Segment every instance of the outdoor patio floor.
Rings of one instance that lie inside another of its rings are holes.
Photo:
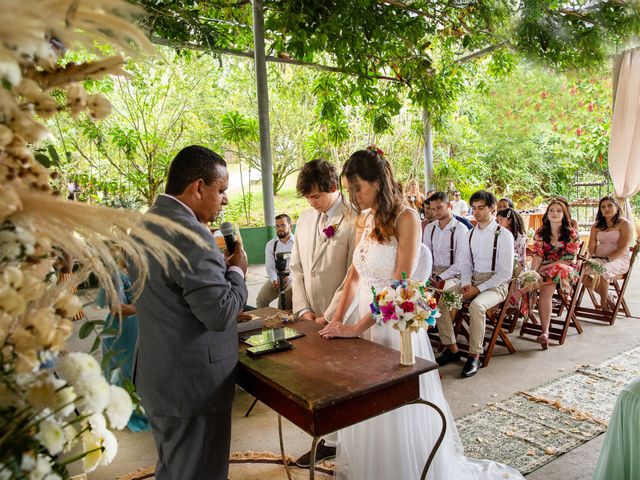
[[[574,371],[577,365],[598,363],[640,344],[640,318],[627,318],[620,316],[613,326],[583,320],[584,333],[580,335],[571,329],[564,345],[560,346],[553,342],[547,351],[541,351],[539,345],[533,341],[520,338],[516,332],[510,335],[517,352],[508,356],[505,349],[498,347],[489,366],[470,379],[460,379],[459,374],[463,364],[447,365],[441,369],[443,387],[447,399],[456,418],[479,410],[489,402],[504,400],[519,391],[530,389]],[[231,451],[279,451],[276,414],[259,402],[247,419],[244,415],[253,398],[239,389],[234,404]],[[90,480],[111,480],[126,472],[154,465],[156,458],[151,433],[132,433],[127,430],[118,433],[119,451],[114,463],[89,475]],[[526,477],[532,480],[552,479],[565,480],[591,479],[604,436],[601,435],[552,461]],[[304,453],[310,447],[310,438],[296,427],[284,421],[285,450],[294,456]],[[626,297],[632,314],[640,316],[640,270],[636,269],[631,278]],[[249,287],[249,303],[253,302],[265,277],[263,265],[251,266],[247,279]],[[76,336],[69,347],[73,350],[87,349],[87,344],[78,340]],[[103,313],[88,308],[88,315],[100,317]],[[287,478],[283,469],[282,478]]]

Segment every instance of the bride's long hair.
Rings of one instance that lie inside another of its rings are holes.
[[[355,196],[353,184],[357,177],[368,182],[379,182],[379,187],[376,199],[376,205],[374,217],[374,225],[371,236],[381,243],[386,243],[396,233],[395,229],[396,219],[405,206],[405,202],[401,184],[396,181],[390,164],[384,157],[383,152],[375,147],[370,147],[363,150],[358,150],[351,155],[343,167],[341,177],[346,179],[349,185],[349,194],[351,202],[358,213],[363,210],[354,202]]]

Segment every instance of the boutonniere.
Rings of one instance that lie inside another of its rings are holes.
[[[336,235],[337,231],[338,228],[340,224],[336,224],[330,225],[322,230],[325,235],[327,240],[331,239],[332,238]]]

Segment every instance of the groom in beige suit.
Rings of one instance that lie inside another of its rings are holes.
[[[337,307],[342,291],[342,283],[351,264],[355,243],[355,211],[346,205],[338,188],[338,177],[335,167],[325,160],[314,160],[305,164],[301,170],[297,182],[297,190],[300,195],[306,198],[312,208],[305,210],[299,217],[296,228],[296,240],[293,247],[290,265],[290,270],[292,275],[293,311],[303,318],[324,323],[331,321]],[[318,443],[316,458],[317,462],[335,455],[335,433]],[[357,318],[357,298],[348,310],[344,321],[354,323]],[[296,460],[297,465],[309,467],[310,457],[308,453]]]

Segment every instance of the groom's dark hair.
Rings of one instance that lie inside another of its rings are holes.
[[[335,191],[338,187],[338,177],[336,169],[331,163],[323,159],[315,159],[305,164],[302,168],[299,174],[296,187],[299,195],[304,196],[309,195],[316,185],[320,192],[328,192]]]

